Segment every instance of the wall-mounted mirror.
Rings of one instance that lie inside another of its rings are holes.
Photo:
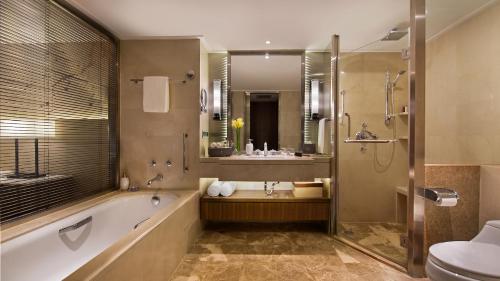
[[[210,79],[211,83],[209,91],[209,115],[218,117],[211,118],[209,126],[209,142],[220,142],[226,139],[236,140],[231,124],[231,119],[242,118],[246,124],[240,131],[240,147],[243,148],[248,139],[253,139],[255,149],[262,149],[264,141],[268,143],[268,148],[277,150],[284,149],[312,153],[329,154],[330,140],[329,126],[331,117],[330,56],[329,52],[305,52],[301,50],[271,50],[267,51],[233,51],[226,53],[213,53],[209,55]],[[219,105],[214,107],[214,102]]]
[[[252,138],[255,149],[263,149],[265,141],[269,149],[279,150],[281,149],[300,150],[302,146],[302,108],[303,104],[302,85],[302,52],[294,54],[273,54],[269,53],[243,54],[232,54],[230,71],[231,95],[231,119],[244,118],[245,124],[240,142],[242,147],[247,140]]]

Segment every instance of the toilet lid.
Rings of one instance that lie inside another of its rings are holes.
[[[467,276],[471,274],[478,276],[483,276],[493,278],[500,278],[500,247],[492,244],[464,241],[451,241],[453,242],[448,242],[436,244],[430,247],[429,252],[429,258],[440,266],[450,271]]]

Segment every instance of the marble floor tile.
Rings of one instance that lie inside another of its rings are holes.
[[[191,248],[171,278],[174,281],[213,281],[228,280],[246,281],[295,280],[299,281],[346,280],[385,280],[414,280],[407,275],[353,249],[333,239],[318,228],[301,226],[275,225],[229,224],[231,225],[219,225],[208,227]]]
[[[399,264],[404,264],[406,261],[406,249],[400,246],[400,236],[406,233],[405,225],[393,223],[340,223],[341,231],[341,236],[361,246],[387,258]]]

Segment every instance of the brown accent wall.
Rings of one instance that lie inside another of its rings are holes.
[[[447,187],[453,189],[459,193],[460,197],[457,205],[453,207],[439,207],[427,200],[425,207],[425,233],[426,249],[433,244],[446,241],[459,240],[470,240],[478,233],[479,213],[480,175],[480,166],[452,165],[426,165],[425,170],[425,185],[429,187]]]

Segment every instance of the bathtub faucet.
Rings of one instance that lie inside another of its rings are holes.
[[[148,179],[147,186],[150,187],[151,187],[152,183],[155,181],[162,181],[163,179],[163,175],[161,174],[157,174],[155,177],[149,180]]]

